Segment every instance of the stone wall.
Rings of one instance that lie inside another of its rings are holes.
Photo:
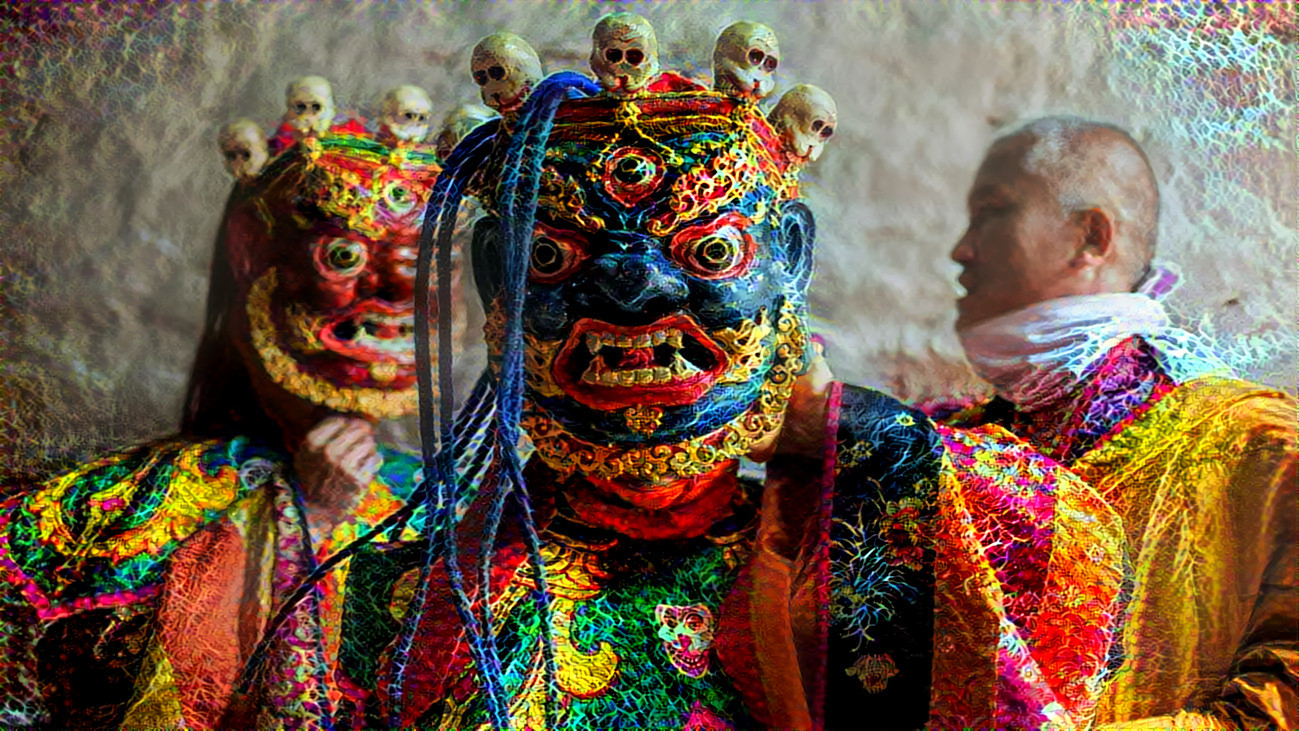
[[[822,159],[804,177],[821,231],[813,304],[839,377],[913,396],[977,389],[951,332],[956,268],[946,256],[965,226],[963,197],[984,149],[998,128],[1045,113],[1074,113],[1122,124],[1148,147],[1165,190],[1160,255],[1181,265],[1185,283],[1170,300],[1179,321],[1212,335],[1252,377],[1294,389],[1296,280],[1295,27],[1293,6],[1223,10],[1070,4],[660,2],[629,5],[656,24],[666,67],[706,74],[716,32],[738,18],[767,22],[781,37],[780,83],[814,83],[837,98],[841,125]],[[586,70],[590,28],[613,4],[547,2],[406,4],[233,2],[141,8],[121,4],[12,6],[3,17],[7,84],[1,85],[0,236],[0,460],[8,472],[46,471],[59,459],[76,459],[173,430],[201,320],[211,246],[229,181],[215,152],[215,129],[235,116],[250,116],[270,129],[282,111],[284,85],[295,76],[318,73],[332,80],[340,108],[372,115],[385,88],[407,82],[427,88],[440,114],[477,94],[467,70],[469,49],[483,35],[506,28],[529,38],[550,70]]]

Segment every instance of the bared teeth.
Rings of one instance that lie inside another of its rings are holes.
[[[657,385],[670,384],[674,379],[673,370],[665,367],[650,368],[615,371],[605,370],[601,371],[589,370],[582,375],[581,379],[584,383],[607,386],[616,386],[629,387],[641,385]]]
[[[677,352],[670,366],[656,366],[621,370],[608,368],[600,354],[603,348],[614,347],[626,350],[651,348],[666,343],[678,350],[683,344],[683,335],[680,330],[668,328],[650,333],[633,336],[606,333],[588,332],[583,335],[583,343],[593,357],[580,380],[586,384],[627,387],[670,384],[680,379],[696,375],[701,371]]]

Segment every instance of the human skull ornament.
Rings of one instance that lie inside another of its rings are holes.
[[[304,76],[290,83],[286,90],[286,113],[283,121],[293,128],[296,133],[303,136],[325,133],[329,128],[335,115],[335,107],[330,83],[321,76]]]
[[[741,21],[728,26],[718,37],[713,52],[714,89],[719,92],[742,98],[757,100],[763,99],[771,93],[774,87],[774,73],[779,63],[779,45],[774,31],[763,24]]]
[[[825,144],[833,134],[837,125],[837,109],[834,101],[828,93],[814,85],[798,85],[784,94],[768,116],[768,120],[780,134],[787,152],[794,160],[801,162],[818,159]]]
[[[428,95],[422,88],[411,85],[401,85],[390,90],[383,96],[381,122],[387,133],[399,140],[409,142],[422,142],[428,134],[432,108],[431,100]]]
[[[603,89],[616,96],[628,96],[641,91],[650,84],[659,73],[658,44],[654,29],[646,19],[633,13],[614,13],[601,18],[593,33],[593,48],[589,63]]]
[[[714,620],[711,612],[705,605],[678,606],[659,604],[654,611],[660,627],[657,634],[673,667],[689,677],[697,678],[707,674],[709,661],[708,652],[714,640]]]
[[[434,142],[437,156],[441,160],[445,161],[463,138],[475,128],[493,118],[494,114],[491,110],[483,106],[475,104],[464,104],[450,111],[445,118],[441,129],[438,133]]]
[[[540,59],[533,48],[522,38],[509,32],[500,32],[485,37],[474,47],[471,58],[471,70],[474,81],[481,89],[480,93],[483,103],[502,114],[510,114],[519,110],[543,75]]]
[[[269,158],[267,141],[260,127],[250,119],[239,118],[222,127],[218,134],[218,146],[226,169],[236,180],[249,180],[256,176]]]

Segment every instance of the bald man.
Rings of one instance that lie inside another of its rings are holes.
[[[1159,206],[1158,183],[1144,152],[1126,132],[1106,125],[1059,117],[1039,120],[993,142],[967,198],[971,223],[950,256],[964,268],[959,280],[967,293],[958,303],[957,331],[973,368],[996,387],[996,398],[957,411],[936,409],[935,415],[956,426],[1002,425],[1073,468],[1109,500],[1124,518],[1135,573],[1122,651],[1098,708],[1097,722],[1123,728],[1299,728],[1299,621],[1296,610],[1295,402],[1285,394],[1238,380],[1194,335],[1172,327],[1156,296],[1167,287],[1163,271],[1152,270]]]

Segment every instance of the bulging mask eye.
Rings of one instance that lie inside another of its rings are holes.
[[[683,230],[673,237],[671,248],[673,256],[677,261],[695,276],[706,279],[719,279],[735,277],[744,273],[752,263],[754,251],[754,240],[745,230],[749,221],[745,217],[734,214],[725,216],[709,224],[693,226]]]
[[[703,238],[696,242],[693,248],[694,264],[701,270],[716,274],[724,273],[738,264],[743,254],[742,242],[733,229],[727,228]]]
[[[386,208],[394,213],[399,215],[407,213],[415,207],[416,198],[409,188],[399,183],[390,183],[383,192],[383,201]]]
[[[540,283],[553,283],[563,280],[573,273],[584,257],[580,242],[573,240],[562,232],[539,223],[533,243],[530,260],[530,280]]]
[[[368,256],[366,248],[362,243],[348,239],[339,238],[331,241],[324,245],[320,257],[321,261],[331,273],[341,276],[351,276],[359,273],[366,263]]]

